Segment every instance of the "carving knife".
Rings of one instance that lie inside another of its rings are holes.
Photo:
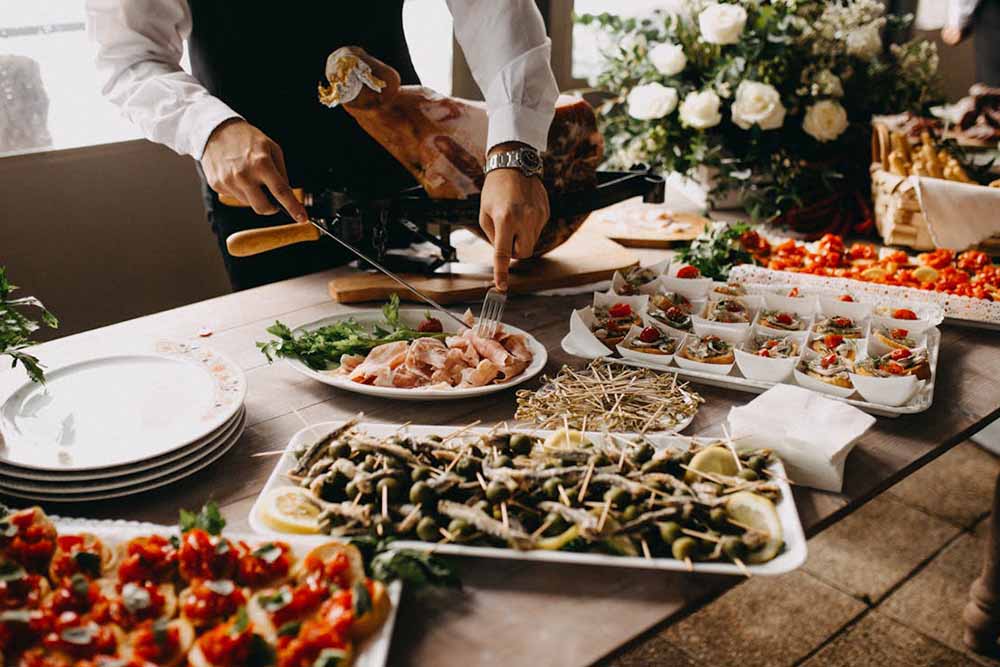
[[[332,239],[361,259],[373,266],[382,273],[411,292],[439,313],[449,318],[465,329],[471,329],[470,325],[448,310],[400,276],[391,271],[330,231],[325,222],[309,216],[308,222],[321,232],[320,233]],[[335,218],[330,224],[336,224],[339,218]]]

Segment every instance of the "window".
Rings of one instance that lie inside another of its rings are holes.
[[[117,109],[102,98],[93,59],[94,49],[86,35],[83,0],[0,0],[0,155],[51,149],[69,148],[135,138],[139,132],[121,117]]]
[[[84,0],[0,0],[0,156],[43,150],[63,149],[114,142],[138,138],[141,134],[116,108],[102,97],[94,60],[95,48],[86,35]],[[452,55],[452,21],[444,0],[408,0],[404,6],[404,23],[414,65],[425,84],[445,94],[451,93]],[[182,64],[187,69],[186,57]]]
[[[574,24],[572,30],[572,53],[571,70],[572,78],[576,80],[590,80],[599,73],[601,66],[601,50],[607,47],[602,42],[600,33],[591,27]],[[684,4],[684,0],[574,0],[574,14],[597,14],[608,12],[623,16],[642,16],[651,15],[655,10],[670,11],[679,11]]]

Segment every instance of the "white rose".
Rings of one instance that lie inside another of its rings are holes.
[[[659,83],[654,82],[637,86],[627,95],[628,115],[640,120],[648,120],[659,119],[673,112],[677,105],[678,95],[676,89],[664,86]]]
[[[746,131],[756,124],[764,130],[776,129],[782,127],[786,110],[781,101],[779,92],[772,85],[759,82],[744,80],[738,86],[732,108],[732,118],[734,123]]]
[[[878,24],[874,22],[848,32],[845,41],[848,54],[858,57],[864,60],[871,60],[880,54],[882,50],[882,41]]]
[[[689,93],[684,99],[679,108],[679,115],[682,123],[690,127],[698,129],[706,129],[718,125],[722,119],[720,112],[721,99],[714,91],[710,90]]]
[[[838,102],[830,100],[823,100],[807,108],[803,123],[804,131],[818,141],[823,142],[834,141],[848,128],[848,119],[846,111]]]
[[[843,87],[840,78],[827,68],[819,72],[815,78],[815,84],[818,88],[819,93],[825,95],[833,97],[843,97],[844,93]]]
[[[705,42],[716,44],[734,44],[738,42],[743,31],[747,20],[747,13],[743,7],[733,4],[715,4],[710,5],[699,14],[698,19],[699,29]]]
[[[656,70],[666,76],[673,76],[683,71],[687,64],[687,59],[682,46],[670,43],[662,43],[653,48],[649,53],[649,57]]]

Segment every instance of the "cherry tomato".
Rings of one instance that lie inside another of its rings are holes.
[[[609,315],[615,318],[622,318],[632,316],[632,307],[627,303],[617,303],[609,308]]]
[[[137,537],[128,542],[125,549],[125,556],[118,570],[118,578],[120,582],[135,581],[139,582],[150,581],[161,583],[173,578],[177,568],[177,550],[169,539],[158,535],[151,535],[144,537]]]
[[[693,279],[700,278],[701,275],[699,270],[695,267],[690,265],[685,265],[678,270],[675,277],[682,279]]]
[[[894,339],[905,339],[908,335],[908,329],[896,328],[891,331],[890,334]]]
[[[208,579],[217,580],[231,578],[237,569],[238,555],[232,543],[224,537],[210,535],[203,530],[195,528],[183,534],[178,555],[181,575],[187,580],[200,579]]]
[[[829,349],[833,349],[839,346],[844,342],[844,337],[838,334],[826,334],[823,339],[824,345]]]
[[[654,327],[645,327],[639,335],[639,339],[643,342],[648,343],[654,343],[661,337],[659,330]]]
[[[908,358],[912,356],[912,352],[908,349],[904,348],[893,350],[890,354],[890,358],[894,360],[899,360]]]
[[[839,301],[846,302],[854,302],[854,298],[849,294],[845,294],[838,297]]]
[[[893,311],[891,316],[895,319],[916,320],[918,316],[910,309],[901,308]]]
[[[777,314],[775,318],[776,321],[787,326],[793,324],[793,319],[792,315],[788,313],[783,312]]]

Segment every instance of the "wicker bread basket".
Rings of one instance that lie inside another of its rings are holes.
[[[891,172],[883,166],[888,164],[888,157],[892,148],[889,128],[881,123],[874,123],[872,135],[872,163],[870,168],[874,216],[877,229],[885,244],[903,246],[923,251],[933,249],[934,245],[920,206],[917,193],[917,178],[912,176],[906,177]]]

